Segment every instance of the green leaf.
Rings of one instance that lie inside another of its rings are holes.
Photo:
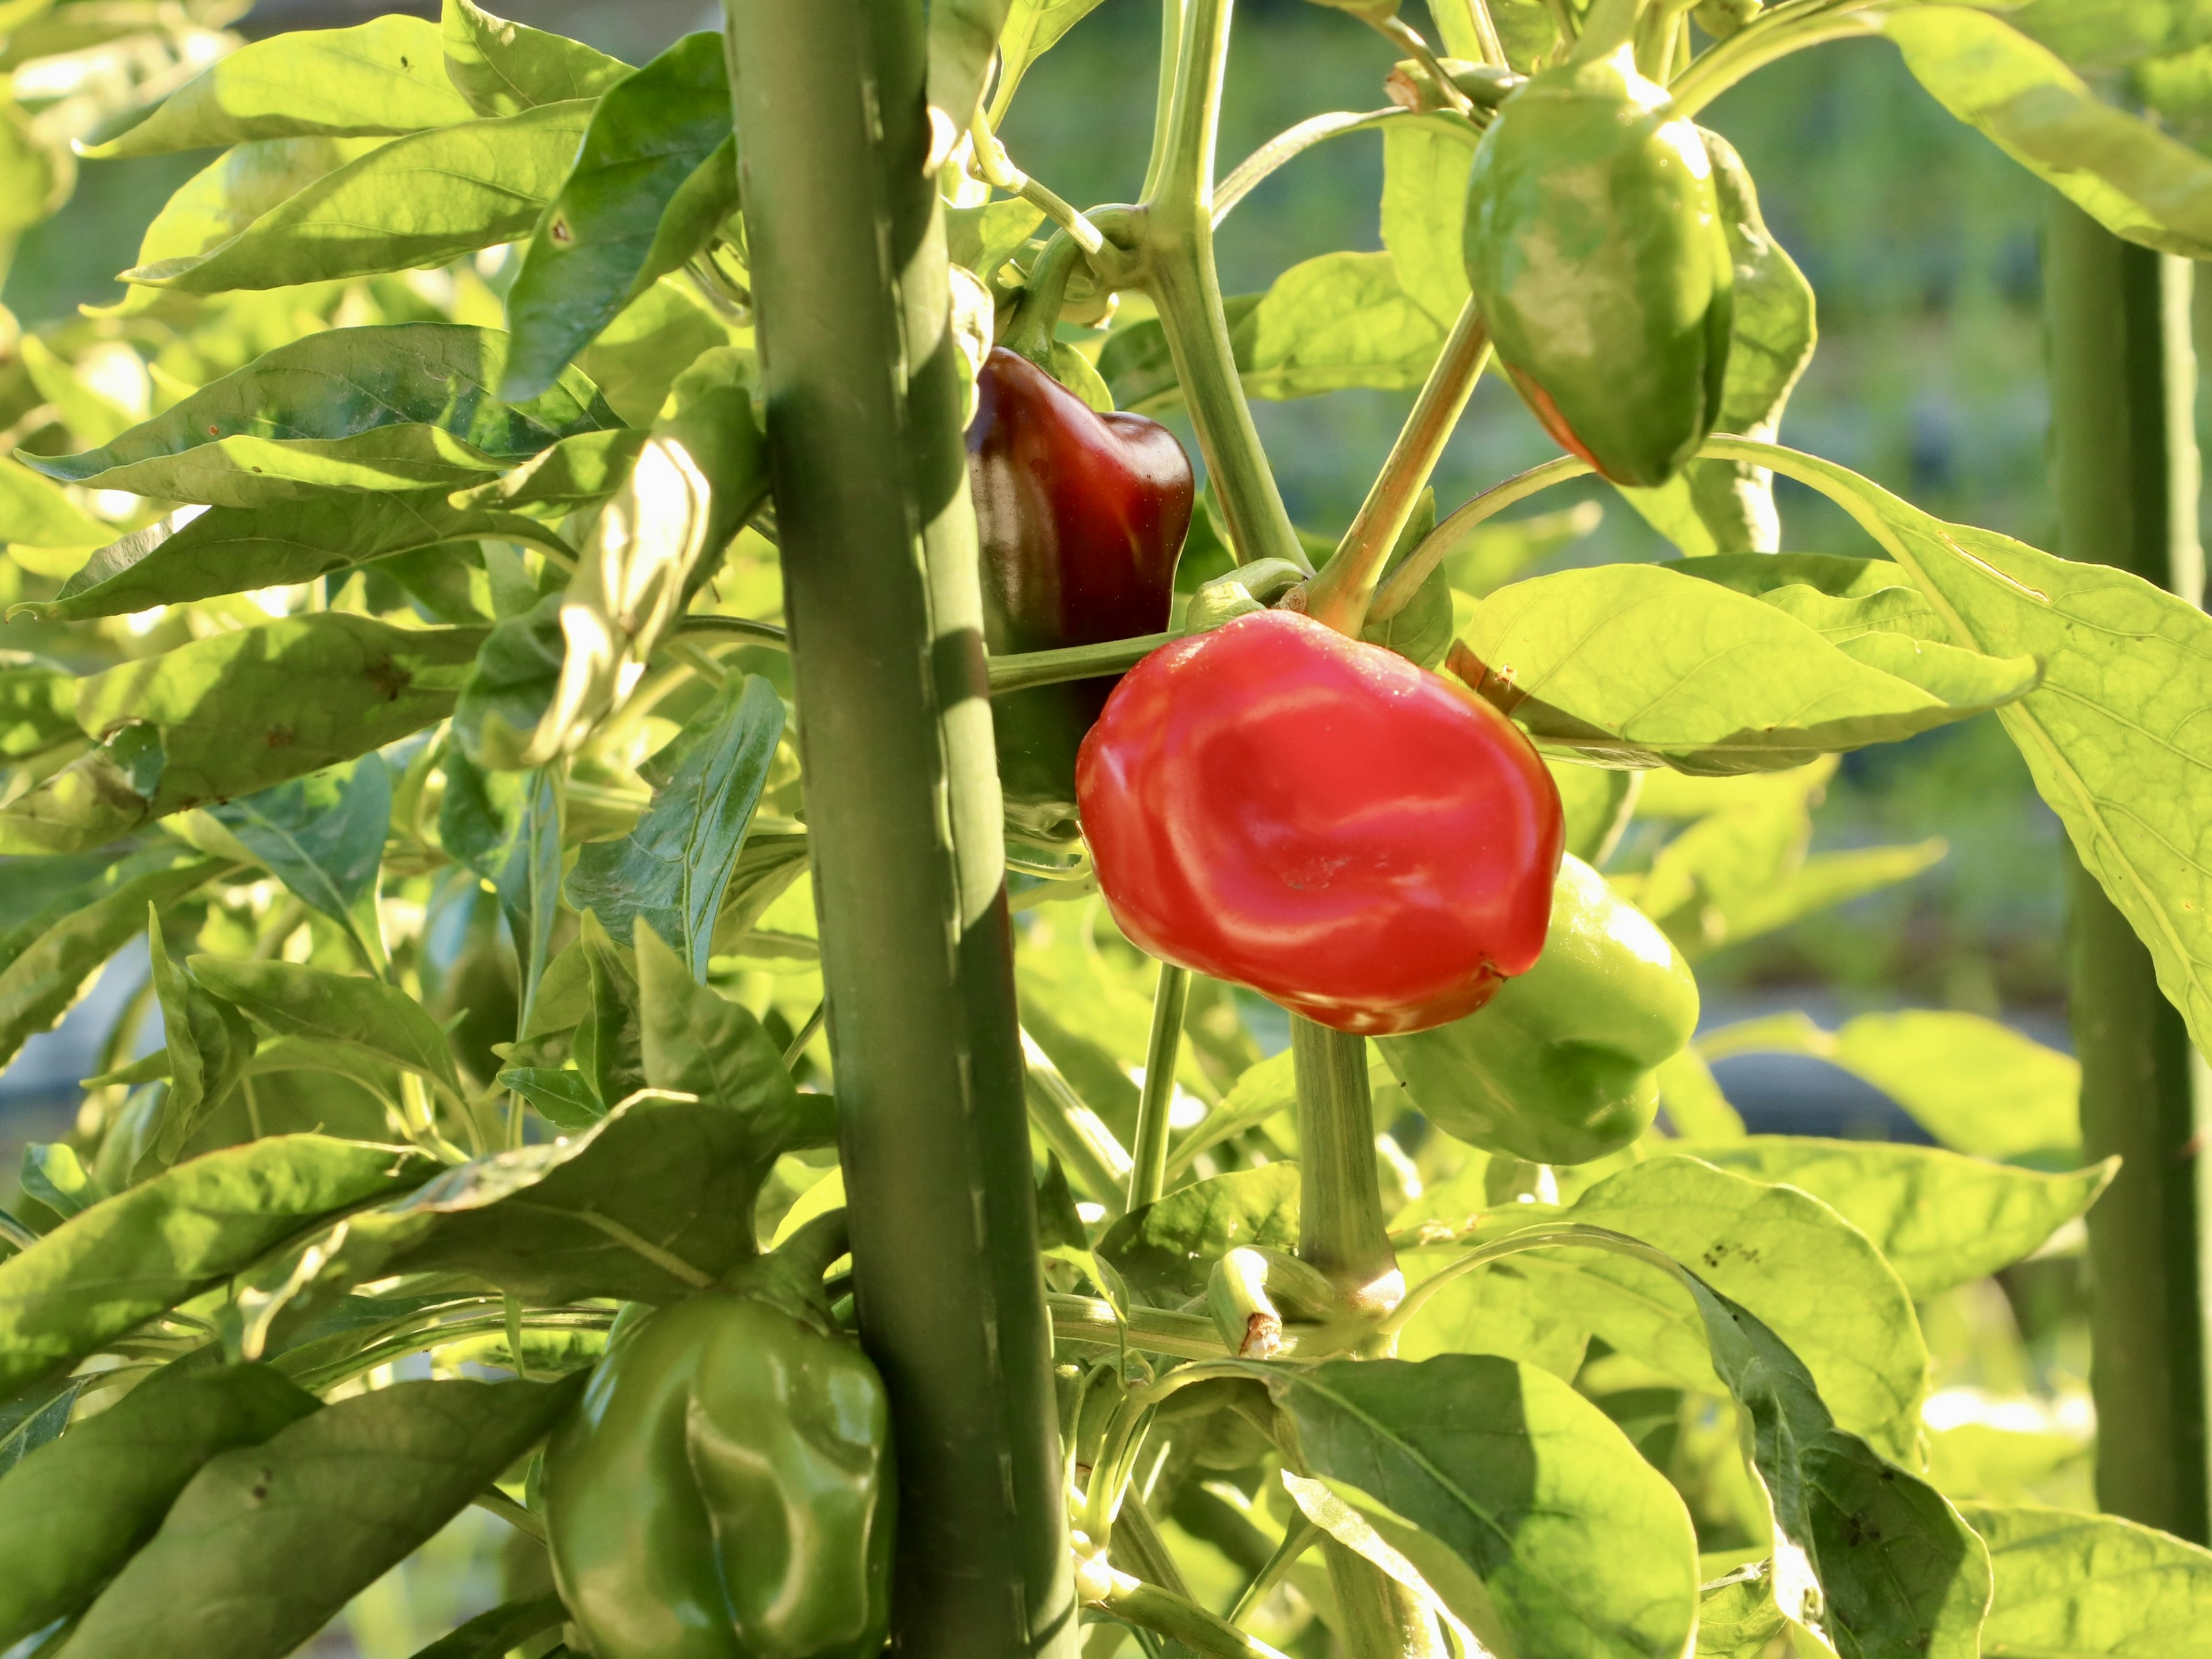
[[[1388,620],[1370,623],[1362,629],[1361,639],[1394,651],[1424,667],[1434,667],[1448,652],[1455,629],[1451,592],[1444,572],[1440,566],[1432,568],[1407,603]],[[1425,487],[1385,565],[1384,577],[1413,553],[1436,526],[1434,489]]]
[[[1017,197],[971,207],[947,207],[944,211],[950,260],[987,282],[1036,234],[1043,222],[1042,210]]]
[[[0,1587],[0,1643],[12,1644],[82,1607],[155,1532],[179,1492],[210,1458],[235,1447],[257,1445],[320,1407],[318,1401],[265,1366],[166,1369],[131,1390],[121,1401],[26,1458],[0,1484],[0,1548],[10,1567]]]
[[[391,775],[380,756],[372,756],[201,810],[253,860],[273,874],[300,900],[354,934],[374,966],[384,957],[380,925],[375,905],[384,848],[392,815]]]
[[[134,265],[121,278],[134,284],[193,294],[273,288],[439,264],[489,245],[521,239],[557,189],[592,116],[592,102],[578,100],[391,139],[308,184],[227,239],[202,251]]]
[[[749,835],[724,893],[722,907],[714,923],[713,950],[715,955],[734,955],[741,949],[745,937],[773,903],[808,872],[808,838],[804,835]]]
[[[1784,1634],[1789,1623],[1773,1601],[1771,1563],[1759,1562],[1701,1587],[1695,1659],[1761,1659],[1775,1639]]]
[[[39,131],[15,100],[0,92],[0,238],[9,238],[47,217],[68,199],[76,178],[71,155]]]
[[[670,744],[679,751],[673,772],[633,830],[623,840],[586,844],[565,885],[568,903],[580,911],[591,909],[617,939],[629,937],[633,922],[641,920],[662,938],[673,941],[696,978],[705,981],[717,915],[783,731],[784,707],[773,685],[758,676],[734,677]]]
[[[1911,73],[1958,118],[1976,127],[2008,155],[2054,186],[2120,237],[2191,258],[2212,258],[2212,161],[2138,118],[2102,102],[2057,55],[1990,13],[1960,6],[1920,5],[1883,13],[1879,26],[1899,46]]]
[[[1004,20],[996,34],[1002,64],[990,107],[991,123],[995,128],[1028,69],[1097,5],[1100,0],[1012,0],[1012,4],[997,6]],[[932,100],[938,103],[942,83],[933,79]],[[986,9],[968,0],[970,10]],[[935,73],[934,44],[933,40],[933,76]]]
[[[37,470],[64,482],[221,506],[252,507],[333,489],[406,489],[444,481],[475,482],[575,433],[617,427],[620,422],[587,380],[571,370],[551,392],[519,405],[499,403],[490,391],[501,372],[508,338],[495,331],[441,323],[414,323],[321,331],[281,346],[200,390],[102,448],[72,456],[27,458]]]
[[[2072,1057],[2045,1047],[1996,1021],[1960,1012],[1910,1010],[1856,1017],[1832,1034],[1799,1015],[1759,1021],[1712,1033],[1698,1045],[1710,1057],[1758,1051],[1805,1054],[1836,1065],[1888,1094],[1942,1143],[1957,1152],[1995,1159],[2078,1155],[2080,1066]]]
[[[1839,646],[1873,630],[1899,633],[1917,639],[1944,643],[1950,636],[1940,613],[1913,584],[1905,569],[1890,559],[1863,559],[1812,554],[1715,555],[1684,562],[1669,568],[1754,597],[1788,613]]]
[[[189,958],[191,972],[203,985],[241,1008],[255,1023],[277,1035],[341,1044],[369,1058],[410,1070],[459,1092],[460,1085],[447,1034],[415,999],[379,980],[332,972],[279,960],[217,957],[202,955]]]
[[[621,488],[649,434],[637,428],[619,428],[572,434],[540,452],[498,479],[453,493],[450,499],[455,508],[564,513],[599,504]]]
[[[94,547],[112,538],[112,530],[81,510],[60,489],[13,459],[0,455],[0,544],[39,548]]]
[[[683,959],[658,937],[648,923],[641,922],[637,946],[641,1057],[647,1084],[655,1090],[688,1094],[736,1114],[748,1127],[753,1158],[764,1166],[792,1146],[801,1125],[798,1093],[777,1045],[750,1012],[694,978]]]
[[[549,595],[529,611],[500,621],[484,639],[456,702],[452,726],[455,748],[471,766],[489,774],[536,769],[543,763],[533,752],[540,727],[559,688],[568,644],[561,625],[563,596]],[[462,830],[464,845],[492,846],[480,830]]]
[[[73,1148],[66,1143],[33,1144],[24,1149],[19,1180],[24,1197],[36,1200],[65,1220],[111,1194],[99,1180],[86,1170]]]
[[[444,757],[446,789],[439,809],[440,842],[451,856],[492,884],[517,943],[526,1030],[545,969],[559,902],[565,795],[562,774],[551,767],[526,773],[484,771],[457,744]]]
[[[555,1384],[406,1382],[337,1402],[291,1425],[260,1446],[219,1454],[187,1486],[153,1540],[137,1553],[88,1611],[69,1644],[84,1659],[161,1653],[179,1659],[282,1659],[312,1637],[353,1597],[428,1540],[545,1433],[577,1398],[582,1376]]]
[[[148,917],[151,978],[163,1019],[170,1084],[164,1095],[149,1152],[132,1173],[141,1176],[173,1164],[200,1123],[219,1106],[245,1072],[255,1049],[253,1035],[237,1010],[211,996],[172,962],[161,933],[158,908],[149,903]]]
[[[131,782],[143,816],[158,816],[250,793],[348,760],[409,735],[451,713],[465,670],[484,633],[480,629],[400,629],[346,612],[313,613],[222,634],[86,678],[80,687],[76,715],[89,735],[111,739],[128,728],[138,733],[151,764]],[[27,815],[42,792],[35,792],[8,810]]]
[[[1402,289],[1432,319],[1448,329],[1469,294],[1463,249],[1468,176],[1480,132],[1472,123],[1450,116],[1431,115],[1393,121],[1384,127],[1381,235]]]
[[[566,1621],[568,1613],[558,1594],[550,1592],[539,1596],[504,1603],[470,1620],[418,1652],[414,1659],[501,1659],[535,1636]]]
[[[1354,386],[1399,389],[1419,386],[1442,346],[1451,318],[1440,319],[1405,288],[1390,253],[1337,252],[1304,262],[1285,271],[1255,307],[1231,327],[1236,361],[1248,396],[1280,401]]]
[[[1764,222],[1750,173],[1734,148],[1717,132],[1698,129],[1711,164],[1716,193],[1734,267],[1731,338],[1717,428],[1729,433],[1771,441],[1778,428],[1789,395],[1811,358],[1817,336],[1814,289]],[[1774,552],[1780,545],[1780,522],[1772,499],[1772,473],[1748,463],[1697,459],[1667,484],[1654,489],[1623,489],[1620,494],[1686,554]]]
[[[606,1115],[606,1109],[588,1079],[579,1071],[539,1066],[504,1068],[495,1075],[497,1083],[518,1094],[557,1130],[571,1134],[588,1129]]]
[[[0,757],[12,760],[36,755],[82,734],[75,718],[76,677],[64,671],[43,667],[0,669]]]
[[[272,1137],[191,1159],[88,1209],[0,1265],[0,1398],[76,1363],[106,1342],[228,1278],[316,1220],[417,1183],[435,1166],[406,1149],[303,1134]]]
[[[573,557],[573,551],[552,531],[495,501],[464,507],[450,506],[445,487],[422,489],[312,495],[298,500],[271,500],[258,507],[180,511],[100,548],[50,599],[13,606],[12,615],[57,622],[115,616],[228,593],[305,582],[394,555],[489,538],[536,544]],[[628,436],[620,429],[592,438]]]
[[[1870,1239],[1894,1268],[1913,1300],[1923,1301],[2021,1260],[2041,1248],[2059,1227],[2083,1213],[2107,1186],[2118,1164],[2112,1161],[2058,1176],[1983,1162],[1935,1149],[1897,1144],[1764,1135],[1723,1143],[1680,1142],[1682,1153],[1763,1182],[1795,1186],[1826,1203]]]
[[[88,1377],[56,1376],[0,1405],[0,1475],[14,1468],[31,1453],[58,1439],[66,1430],[79,1398],[94,1379]]]
[[[1683,1157],[1665,1156],[1639,1163],[1595,1185],[1565,1212],[1566,1220],[1608,1229],[1656,1246],[1764,1322],[1807,1368],[1838,1423],[1900,1462],[1916,1462],[1920,1401],[1926,1387],[1927,1352],[1904,1285],[1869,1240],[1826,1204],[1805,1192],[1746,1178]],[[1543,1279],[1546,1306],[1576,1316],[1615,1348],[1634,1354],[1693,1387],[1715,1387],[1706,1335],[1653,1270],[1632,1259],[1579,1257],[1574,1268],[1554,1273],[1549,1255],[1523,1255],[1515,1264]]]
[[[446,71],[453,85],[480,115],[510,115],[536,106],[599,96],[631,72],[629,65],[568,37],[518,24],[481,9],[468,0],[445,0],[441,27]]]
[[[1633,772],[1584,765],[1553,758],[1546,763],[1560,795],[1565,829],[1565,852],[1595,866],[1601,864],[1617,842],[1633,805],[1632,795],[1638,776]]]
[[[1505,706],[1540,744],[1629,766],[1662,763],[1691,774],[1721,775],[1797,766],[1820,754],[1899,739],[2017,699],[2039,681],[2039,664],[2027,654],[2002,658],[1872,632],[1837,647],[1778,609],[1655,565],[1611,565],[1576,569],[1516,583],[1480,602],[1462,638],[1486,668],[1480,690]]]
[[[514,342],[501,391],[510,398],[536,395],[625,307],[664,276],[698,252],[738,205],[736,160],[723,40],[718,33],[689,34],[601,97],[565,182],[537,224],[506,301]]]
[[[1491,1354],[1527,1364],[1571,1382],[1584,1361],[1589,1334],[1571,1310],[1549,1305],[1550,1279],[1540,1273],[1532,1279],[1507,1261],[1462,1276],[1437,1291],[1400,1338],[1397,1357],[1414,1362],[1451,1352]],[[1412,1250],[1399,1257],[1410,1286],[1449,1260],[1443,1251]]]
[[[144,119],[112,138],[82,149],[90,160],[131,157],[288,137],[398,135],[468,121],[476,113],[447,79],[437,27],[416,17],[387,15],[353,28],[295,31],[245,45],[155,106]]]
[[[1098,1243],[1097,1254],[1123,1275],[1138,1292],[1158,1305],[1176,1306],[1205,1292],[1213,1262],[1232,1248],[1261,1246],[1294,1250],[1297,1240],[1298,1183],[1297,1166],[1279,1162],[1256,1169],[1235,1170],[1182,1188],[1120,1218]]]
[[[587,1009],[574,1031],[572,1051],[577,1065],[604,1104],[613,1105],[647,1085],[642,1054],[641,1006],[634,951],[612,939],[593,914],[586,911],[576,941],[588,973]]]
[[[1670,1485],[1596,1407],[1551,1373],[1489,1355],[1445,1355],[1421,1363],[1331,1361],[1309,1370],[1252,1366],[1295,1427],[1297,1459],[1312,1472],[1358,1487],[1445,1546],[1483,1578],[1499,1620],[1528,1653],[1677,1659],[1690,1642],[1697,1610],[1697,1541],[1687,1513]]]
[[[93,882],[67,890],[50,907],[0,941],[8,964],[0,970],[0,1061],[13,1058],[28,1038],[51,1029],[78,997],[95,969],[145,927],[149,904],[163,908],[233,866],[224,861],[204,859],[185,848],[153,848],[112,866]]]
[[[2027,761],[2039,792],[2061,819],[2083,861],[2150,951],[2161,990],[2183,1013],[2198,1048],[2212,1053],[2212,872],[2196,854],[2200,828],[2212,815],[2212,732],[2207,732],[2205,662],[2212,657],[2212,619],[2195,605],[2111,567],[2065,562],[1999,535],[1936,520],[1840,467],[1772,446],[1739,444],[1831,495],[1888,550],[1940,611],[1955,641],[1979,651],[2036,654],[2045,665],[2041,685],[2000,716]]]
[[[933,136],[937,146],[948,148],[967,132],[976,114],[1000,33],[1010,10],[1010,0],[939,0],[929,9],[927,80],[928,102],[933,111]]]
[[[2025,1505],[1964,1504],[1961,1512],[1990,1547],[1996,1592],[1983,1635],[1982,1654],[1991,1659],[2128,1659],[2191,1651],[2212,1620],[2212,1552],[2118,1517]]]
[[[690,284],[672,276],[654,283],[607,327],[584,352],[578,365],[601,389],[608,403],[623,420],[641,427],[654,422],[677,379],[705,352],[743,339],[703,304]]]

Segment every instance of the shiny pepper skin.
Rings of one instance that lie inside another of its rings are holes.
[[[1505,102],[1479,145],[1472,167],[1464,235],[1468,276],[1501,363],[1552,436],[1616,484],[1648,488],[1663,483],[1695,454],[1718,414],[1731,333],[1733,268],[1706,152],[1692,123],[1671,115],[1665,90],[1638,73],[1627,47],[1605,59],[1545,70]]]
[[[1424,1114],[1444,1132],[1489,1151],[1550,1164],[1581,1164],[1620,1151],[1649,1128],[1659,1103],[1655,1068],[1683,1048],[1695,1030],[1700,1003],[1692,972],[1659,927],[1613,891],[1601,875],[1571,854],[1563,861],[1553,897],[1548,936],[1541,958],[1529,972],[1507,984],[1486,1006],[1461,1020],[1416,1036],[1382,1041],[1385,1060]]]
[[[1534,963],[1542,947],[1564,836],[1558,791],[1526,738],[1473,693],[1383,648],[1350,639],[1301,614],[1267,611],[1166,646],[1128,672],[1082,748],[1077,789],[1098,880],[1116,921],[1136,945],[1160,958],[1249,987],[1325,1026],[1364,1035],[1417,1031],[1465,1016]]]
[[[546,1453],[543,1491],[556,1586],[596,1659],[872,1659],[885,1641],[894,1506],[887,1397],[875,1368],[850,1340],[820,1331],[778,1307],[729,1291],[708,1291],[653,1312],[618,1338]]]
[[[971,489],[978,522],[988,648],[994,654],[1028,652],[1109,641],[1167,629],[1176,560],[1191,520],[1194,489],[1192,466],[1178,440],[1162,424],[1131,413],[1099,414],[1029,361],[1001,348],[991,352],[979,377],[977,411],[968,432]],[[1007,819],[1018,829],[1047,840],[1067,839],[1074,831],[1073,773],[1078,749],[1116,681],[1110,676],[1022,690],[993,699],[992,709]]]

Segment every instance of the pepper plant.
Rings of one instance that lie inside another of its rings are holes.
[[[1928,847],[1808,855],[1809,812],[1839,753],[1994,712],[2202,1048],[2212,1033],[2204,844],[2212,627],[2188,598],[1925,513],[1775,435],[1814,342],[1814,299],[1704,107],[1763,64],[1840,37],[1887,35],[1936,97],[2124,238],[2192,258],[2212,251],[2212,162],[2186,144],[2195,61],[2181,12],[2041,0],[2016,15],[1903,0],[1433,0],[1424,33],[1389,0],[1338,8],[1403,54],[1369,111],[1315,114],[1224,173],[1215,158],[1230,0],[1164,0],[1154,138],[1138,202],[1075,208],[997,137],[1025,72],[1096,0],[728,0],[728,23],[635,67],[473,6],[241,45],[194,12],[190,52],[129,55],[185,15],[128,0],[17,0],[0,10],[21,105],[0,127],[8,226],[59,198],[69,139],[98,157],[219,149],[149,225],[120,302],[9,342],[0,502],[15,653],[0,672],[0,1051],[12,1056],[141,938],[150,972],[115,1017],[73,1133],[27,1152],[0,1258],[0,1644],[12,1656],[286,1655],[472,1503],[520,1538],[512,1597],[425,1651],[664,1659],[1033,1653],[1912,1659],[2191,1652],[2212,1613],[2212,1553],[2142,1525],[2034,1503],[2042,1440],[1932,1409],[1924,1312],[2051,1243],[2113,1174],[2081,1161],[2069,1061],[1984,1020],[1923,1012],[1695,1030],[1698,957],[1926,867]],[[1361,132],[1384,144],[1383,252],[1325,254],[1248,297],[1219,292],[1213,229],[1272,171]],[[1340,535],[1291,524],[1247,404],[1351,386],[1419,389],[1368,500]],[[1813,1053],[1884,1088],[1939,1146],[1746,1135],[1707,1062],[1757,1049]],[[1428,477],[1493,354],[1564,454],[1439,515]],[[1680,556],[1532,574],[1556,526],[1502,512],[1595,469]],[[1865,557],[1787,552],[1773,477],[1827,495],[1867,532]],[[151,70],[69,104],[100,49]],[[1206,488],[1158,424],[1173,407],[1196,433]]]

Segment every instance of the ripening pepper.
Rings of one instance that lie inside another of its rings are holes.
[[[987,647],[994,654],[1055,649],[1160,632],[1169,626],[1176,563],[1193,514],[1194,483],[1189,458],[1168,428],[1140,415],[1097,412],[1024,357],[1000,348],[991,351],[979,376],[977,410],[968,431],[971,489],[979,526]],[[1074,834],[1074,770],[1078,749],[1117,680],[1109,676],[1030,689],[993,698],[992,711],[1007,821],[1030,836],[1056,842]]]
[[[1480,1006],[1510,976],[1528,971],[1542,947],[1564,833],[1558,789],[1527,738],[1487,702],[1388,649],[1348,638],[1299,613],[1255,611],[1153,652],[1122,678],[1083,747],[1076,777],[1084,825],[1102,890],[1123,932],[1154,957],[1250,988],[1317,1023],[1356,1034],[1416,1031],[1457,1018]]]
[[[878,1374],[853,1341],[767,1299],[719,1289],[653,1311],[618,1334],[579,1405],[547,1448],[543,1486],[548,1537],[558,1590],[597,1659],[874,1659],[886,1638],[894,1505],[887,1398]]]
[[[1700,1006],[1694,976],[1667,937],[1588,865],[1570,854],[1563,861],[1553,896],[1548,934],[1540,960],[1474,1015],[1416,1036],[1382,1039],[1383,1056],[1422,1112],[1442,1130],[1485,1150],[1546,1164],[1583,1164],[1619,1150],[1638,1138],[1651,1123],[1659,1101],[1654,1068],[1679,1051],[1694,1031]]]
[[[1733,264],[1718,210],[1709,157],[1692,123],[1671,114],[1666,90],[1638,74],[1628,46],[1605,58],[1540,72],[1506,101],[1479,144],[1471,170],[1463,246],[1471,286],[1501,363],[1549,433],[1613,483],[1638,488],[1661,485],[1696,453],[1719,411],[1731,331]]]

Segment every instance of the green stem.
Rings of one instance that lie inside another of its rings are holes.
[[[1070,279],[1083,257],[1083,249],[1068,232],[1062,230],[1054,234],[1030,270],[1018,316],[999,343],[1051,374],[1055,328]]]
[[[1229,1615],[1229,1622],[1241,1627],[1267,1595],[1285,1578],[1297,1562],[1321,1537],[1321,1529],[1301,1512],[1291,1521],[1280,1544],[1245,1588]]]
[[[1224,1350],[1210,1318],[1136,1306],[1128,1310],[1126,1321],[1118,1319],[1111,1305],[1099,1298],[1053,1292],[1048,1297],[1055,1334],[1059,1339],[1113,1347],[1125,1341],[1131,1347],[1182,1358],[1204,1359],[1222,1358]]]
[[[828,1006],[825,999],[818,1002],[806,1021],[787,1046],[783,1053],[783,1062],[787,1068],[793,1067],[826,1021]]]
[[[1473,296],[1466,301],[1377,478],[1334,554],[1306,589],[1306,612],[1332,628],[1357,638],[1364,624],[1382,570],[1402,533],[1491,354],[1490,339]]]
[[[1322,1551],[1343,1620],[1345,1645],[1350,1659],[1448,1659],[1450,1652],[1434,1617],[1412,1590],[1389,1576],[1384,1570],[1334,1538],[1323,1537]]]
[[[1458,113],[1467,115],[1473,108],[1472,100],[1458,88],[1425,39],[1395,14],[1387,17],[1365,16],[1364,21],[1427,70],[1436,83],[1439,95]]]
[[[1162,0],[1160,46],[1157,82],[1154,129],[1146,173],[1139,199],[1149,202],[1156,194],[1171,149],[1170,135],[1183,34],[1185,0]]]
[[[1189,986],[1188,970],[1164,961],[1160,965],[1139,1110],[1128,1191],[1128,1208],[1133,1211],[1158,1199],[1164,1188],[1169,1148],[1170,1114]]]
[[[1447,54],[1480,62],[1502,70],[1510,67],[1486,0],[1430,0],[1430,9]]]
[[[750,641],[789,649],[788,630],[775,623],[720,615],[695,615],[684,617],[672,631],[676,637],[705,635],[734,635]]]
[[[1120,1571],[1113,1571],[1110,1589],[1096,1603],[1117,1617],[1181,1642],[1207,1659],[1287,1659],[1282,1653],[1182,1596]]]
[[[1205,461],[1240,563],[1275,556],[1310,568],[1266,459],[1239,380],[1215,266],[1212,237],[1212,173],[1232,0],[1188,0],[1162,153],[1142,209],[1144,279],[1155,301]]]
[[[741,181],[763,366],[767,434],[797,689],[811,866],[830,1025],[860,1337],[888,1383],[897,1452],[899,1504],[892,1639],[905,1659],[1073,1659],[1077,1634],[1003,872],[1002,815],[986,696],[978,556],[967,477],[943,215],[927,158],[922,0],[726,0],[735,116],[746,137]]]
[[[1291,1016],[1291,1043],[1297,1088],[1300,1178],[1300,1258],[1328,1277],[1354,1310],[1385,1314],[1402,1296],[1403,1284],[1382,1214],[1375,1160],[1375,1138],[1364,1040]]]
[[[1030,688],[1127,672],[1146,655],[1179,637],[1172,633],[1162,633],[1082,646],[992,657],[987,663],[990,694],[999,696]]]
[[[1090,1194],[1114,1216],[1121,1213],[1133,1159],[1105,1123],[1080,1097],[1042,1049],[1024,1033],[1023,1037],[1026,1058],[1026,1092],[1030,1118],[1041,1134]]]
[[[1692,61],[1668,88],[1674,112],[1685,118],[1692,118],[1717,96],[1759,69],[1794,52],[1835,40],[1863,36],[1879,30],[1869,6],[1838,12],[1838,0],[1796,0],[1766,13]]]
[[[1449,515],[1380,586],[1368,607],[1367,617],[1370,622],[1384,621],[1396,615],[1413,598],[1429,574],[1486,520],[1544,489],[1591,472],[1590,465],[1577,457],[1562,457],[1506,479],[1482,492]]]
[[[2100,1507],[2202,1543],[2212,1522],[2212,1474],[2208,1474],[2207,1256],[2212,1250],[2212,1173],[2197,1150],[2212,1122],[2212,1092],[2179,1013],[2159,990],[2150,955],[2096,880],[2069,852],[2069,1012],[2081,1070],[2081,1116],[2085,1157],[2121,1156],[2112,1189],[2087,1217],[2092,1385],[2100,1425],[2095,1488]],[[2201,604],[2189,262],[2121,242],[2069,202],[2052,198],[2044,249],[2060,551],[2125,569]]]

